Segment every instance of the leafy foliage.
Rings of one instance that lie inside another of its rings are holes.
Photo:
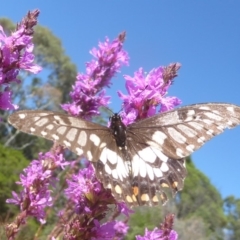
[[[0,207],[1,219],[6,219],[7,216],[10,217],[13,215],[16,209],[11,205],[5,203],[6,199],[11,197],[11,192],[14,191],[18,191],[19,187],[16,183],[19,179],[19,175],[21,172],[23,168],[27,166],[29,162],[28,161],[23,155],[21,151],[15,150],[10,148],[6,148],[2,145],[0,145],[0,166],[1,164],[0,173]]]

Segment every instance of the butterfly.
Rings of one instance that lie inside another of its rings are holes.
[[[160,203],[165,204],[168,198],[166,191],[170,189],[173,195],[182,189],[186,175],[185,158],[198,149],[207,141],[219,134],[226,128],[233,128],[240,123],[240,107],[235,105],[222,103],[208,103],[185,106],[171,111],[160,113],[146,119],[138,121],[127,126],[124,125],[119,114],[114,114],[110,119],[110,126],[108,127],[68,115],[49,111],[37,110],[28,110],[18,111],[9,116],[8,122],[21,131],[49,139],[69,149],[80,156],[84,156],[93,163],[97,177],[103,184],[105,188],[111,189],[113,196],[118,200],[126,202],[129,206],[146,205],[152,206]]]

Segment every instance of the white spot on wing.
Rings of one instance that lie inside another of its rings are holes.
[[[81,146],[85,146],[87,142],[87,136],[86,132],[82,130],[79,135],[78,140],[78,144]]]
[[[221,121],[222,119],[222,117],[214,113],[210,112],[206,112],[203,114],[209,118],[213,119],[217,121]]]
[[[54,125],[52,124],[50,124],[45,127],[49,130],[52,130],[54,127]]]
[[[43,118],[41,119],[36,122],[35,121],[35,125],[39,126],[40,127],[44,125],[48,122],[48,119],[47,118]]]
[[[108,161],[112,164],[116,164],[117,162],[117,156],[116,152],[115,152],[111,150],[106,148],[107,150],[107,157]]]
[[[101,153],[100,157],[99,158],[104,165],[106,164],[107,160],[107,148],[104,148],[102,152]]]
[[[99,146],[100,142],[100,138],[95,134],[90,134],[90,139],[94,144],[95,146]]]
[[[67,127],[65,126],[59,126],[61,127],[57,128],[57,133],[58,133],[62,135],[64,135],[67,129]]]
[[[19,118],[22,119],[23,119],[27,116],[25,114],[21,113],[20,115],[19,113]]]
[[[162,153],[163,152],[158,149],[152,147],[151,150],[152,148],[152,150],[157,156],[161,161],[166,162],[168,161],[168,157]]]
[[[156,160],[156,154],[153,153],[155,152],[153,152],[151,147],[147,147],[138,152],[139,156],[145,161],[152,163]]]
[[[166,172],[170,169],[169,168],[167,164],[163,162],[160,168],[160,169],[162,172]]]
[[[183,157],[184,157],[182,149],[178,148],[176,150],[176,155],[182,158]]]
[[[47,132],[43,131],[41,131],[41,135],[44,136],[48,135],[47,134]]]
[[[187,146],[186,149],[187,151],[192,152],[194,151],[195,146],[191,144]]]
[[[179,143],[181,143],[181,144],[186,142],[186,138],[178,131],[175,129],[171,127],[170,127],[166,130],[168,130],[168,132],[173,139]]]
[[[105,169],[106,173],[110,175],[111,174],[111,170],[109,166],[106,164],[105,165]]]
[[[31,127],[30,130],[31,132],[35,132],[37,130],[35,128]]]
[[[165,139],[167,138],[166,134],[164,134],[164,133],[160,131],[156,131],[152,136],[152,140],[162,145],[163,144]]]
[[[87,151],[87,159],[90,161],[92,161],[93,157],[91,151]]]
[[[55,134],[52,135],[53,139],[58,140],[59,140],[59,136],[58,136]]]
[[[209,110],[211,109],[207,106],[202,106],[200,107],[198,108],[200,109],[205,110]]]
[[[67,146],[65,147],[70,147],[71,145],[71,143],[65,140],[62,142]]]
[[[204,143],[206,140],[204,136],[202,136],[196,140],[198,141],[196,142],[200,143]]]
[[[79,155],[82,155],[83,154],[83,150],[82,149],[77,147],[76,149],[76,153]]]
[[[66,137],[69,141],[74,141],[76,139],[76,135],[78,131],[76,128],[72,128],[67,132]]]
[[[227,110],[233,113],[235,112],[233,107],[231,106],[226,108],[228,109]]]
[[[154,180],[154,175],[152,167],[147,164],[146,165],[147,169],[147,173],[150,179],[150,180]]]
[[[163,176],[163,175],[162,171],[158,168],[153,168],[153,171],[156,177],[158,177],[158,178]]]
[[[178,124],[180,125],[177,125],[178,130],[179,129],[183,132],[189,137],[195,137],[197,134],[197,132],[190,128],[182,124]]]

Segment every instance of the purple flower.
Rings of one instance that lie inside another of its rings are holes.
[[[9,36],[5,34],[3,29],[0,25],[0,86],[3,85],[9,86],[9,84],[13,82],[20,83],[20,81],[17,77],[20,71],[23,70],[31,72],[35,74],[41,71],[41,67],[35,64],[34,61],[33,48],[32,37],[29,33],[29,29],[35,25],[29,25],[31,17],[31,21],[36,18],[39,13],[39,11],[28,12],[28,15],[25,20],[22,24],[18,25],[17,30]],[[0,108],[6,110],[12,109],[16,109],[18,107],[12,104],[10,98],[11,92],[8,88],[8,98],[6,92],[0,92]]]
[[[163,230],[157,229],[159,228],[154,228],[154,230],[152,231],[148,231],[150,230],[145,229],[145,233],[144,236],[139,236],[141,235],[136,236],[136,240],[177,240],[178,238],[178,234],[173,230],[171,230],[169,234],[168,235],[168,236],[165,235]]]
[[[125,75],[126,83],[126,88],[128,92],[128,95],[124,95],[121,91],[117,91],[119,96],[123,101],[124,111],[122,114],[123,122],[127,125],[141,119],[155,115],[158,108],[158,112],[161,112],[173,109],[173,108],[181,103],[179,99],[175,97],[166,97],[167,91],[170,86],[172,82],[172,78],[165,74],[168,68],[161,67],[150,70],[149,74],[145,74],[142,68],[135,72],[134,77],[132,77]]]
[[[96,219],[94,222],[95,223],[95,227],[92,230],[93,235],[91,238],[91,240],[113,240],[111,239],[118,240],[122,240],[125,235],[126,235],[128,230],[128,226],[124,223],[120,221],[113,221],[105,223],[101,225],[100,224]]]
[[[0,109],[5,110],[13,110],[18,108],[18,106],[13,104],[12,102],[11,104],[11,98],[12,92],[7,90],[9,88],[6,88],[4,92],[0,92]]]
[[[64,161],[62,154],[56,155],[50,152],[43,154],[39,154],[39,160],[33,160],[30,165],[26,168],[20,176],[20,182],[16,182],[23,187],[22,192],[18,195],[13,191],[13,198],[7,200],[7,203],[11,203],[20,206],[21,210],[27,212],[25,217],[29,216],[33,216],[37,218],[41,223],[45,223],[45,213],[44,209],[49,206],[52,206],[51,192],[49,188],[51,184],[53,186],[56,180],[52,175],[52,170],[58,166],[62,166]]]
[[[125,33],[120,34],[118,38],[111,42],[106,38],[105,42],[99,44],[99,49],[93,48],[90,52],[95,59],[90,62],[86,63],[86,74],[80,73],[77,76],[77,80],[70,95],[73,103],[63,104],[62,107],[65,110],[70,114],[75,116],[79,116],[83,118],[88,119],[99,114],[99,108],[108,105],[110,97],[106,96],[105,90],[103,90],[103,87],[110,87],[110,81],[119,70],[123,64],[128,64],[128,56],[126,52],[122,49]]]

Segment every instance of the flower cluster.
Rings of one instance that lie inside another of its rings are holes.
[[[29,12],[28,14],[17,27],[16,31],[9,36],[6,35],[2,27],[0,25],[0,86],[2,87],[2,91],[0,91],[0,109],[7,110],[13,109],[17,109],[19,107],[13,104],[11,98],[12,92],[10,89],[9,85],[14,82],[16,83],[20,83],[20,80],[18,78],[19,71],[22,70],[28,71],[34,73],[38,73],[42,68],[34,63],[34,59],[32,37],[33,32],[32,28],[37,22],[37,17],[40,11],[36,10],[37,11]]]
[[[180,64],[171,64],[167,67],[160,67],[153,69],[147,74],[145,74],[142,68],[135,72],[134,77],[132,77],[125,75],[126,83],[126,88],[128,92],[128,95],[124,95],[120,90],[118,93],[119,97],[123,100],[124,110],[122,113],[123,122],[127,125],[141,119],[155,115],[159,106],[158,112],[162,112],[170,110],[182,102],[176,97],[170,97],[166,96],[168,89],[172,83],[173,79],[176,75],[176,71],[180,68]]]
[[[53,174],[53,170],[59,167],[63,167],[67,164],[62,154],[48,152],[44,154],[40,153],[39,155],[39,159],[32,161],[30,165],[26,168],[20,176],[20,181],[16,183],[20,185],[24,188],[19,194],[12,192],[13,198],[7,200],[7,203],[11,203],[20,206],[22,213],[20,217],[16,219],[16,224],[14,225],[11,224],[7,226],[7,233],[9,233],[9,237],[16,232],[16,229],[21,224],[25,223],[27,217],[32,216],[37,218],[41,223],[45,223],[45,208],[51,206],[52,206],[52,199],[51,195],[50,186],[54,186],[56,180]],[[12,229],[13,226],[15,229]]]
[[[76,116],[83,118],[88,119],[99,114],[99,108],[107,106],[109,103],[110,96],[106,96],[106,93],[103,87],[110,87],[110,81],[119,70],[123,64],[128,65],[128,54],[122,49],[125,36],[125,33],[123,32],[113,41],[111,43],[107,37],[104,43],[99,42],[99,49],[93,48],[90,52],[95,59],[90,62],[86,63],[86,74],[80,73],[77,75],[77,79],[70,96],[72,100],[72,103],[64,104],[61,107],[71,115]]]
[[[160,228],[155,228],[151,231],[150,231],[147,229],[145,229],[145,233],[144,236],[139,236],[141,235],[136,236],[136,240],[173,240],[177,240],[178,239],[178,235],[176,231],[172,230],[173,225],[174,215],[172,214],[170,214],[165,217],[164,221],[160,226]]]
[[[74,236],[82,237],[80,239],[122,239],[126,235],[128,227],[124,222],[118,221],[109,221],[101,225],[100,221],[104,219],[108,211],[110,210],[108,206],[111,204],[117,204],[116,200],[112,196],[110,190],[105,190],[102,185],[97,179],[94,174],[94,170],[91,164],[88,164],[88,166],[77,173],[72,175],[70,179],[67,180],[68,186],[65,191],[68,202],[71,205],[76,209],[73,209],[76,216],[69,222],[69,217],[65,215],[63,218],[66,218],[65,225],[65,233],[70,239]],[[126,211],[126,207],[124,205],[116,205],[120,208],[116,210],[123,213],[127,216],[129,216],[130,210]]]

